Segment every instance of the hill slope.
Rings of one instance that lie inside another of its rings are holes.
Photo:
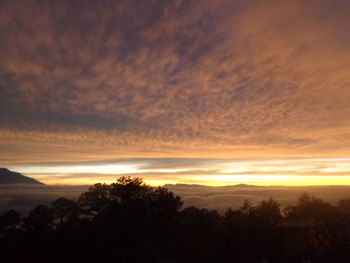
[[[32,178],[28,177],[16,172],[11,171],[5,168],[0,168],[0,184],[25,184],[40,185],[44,185],[44,184]]]

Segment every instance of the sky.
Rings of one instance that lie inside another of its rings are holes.
[[[214,185],[244,183],[266,185],[350,184],[350,0],[284,0],[192,0],[99,0],[54,1],[18,0],[2,0],[0,7],[0,167],[7,167],[50,184],[89,184],[99,182],[111,182],[121,175],[140,176],[153,185],[169,183],[188,183]]]

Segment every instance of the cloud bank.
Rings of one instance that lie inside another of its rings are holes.
[[[350,2],[345,0],[277,1],[183,0],[165,1],[161,0],[129,1],[54,1],[1,1],[0,8],[0,123],[0,161],[3,166],[31,165],[35,163],[99,161],[118,158],[171,157],[232,158],[347,157],[350,152]]]

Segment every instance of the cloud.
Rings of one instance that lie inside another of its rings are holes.
[[[294,158],[250,159],[244,158],[240,159],[220,158],[124,158],[120,159],[88,162],[73,161],[29,164],[25,165],[10,166],[9,169],[19,172],[48,184],[68,184],[83,185],[101,182],[110,183],[115,182],[120,176],[142,177],[147,183],[155,186],[159,185],[179,183],[213,185],[219,186],[226,185],[233,185],[242,183],[258,185],[333,185],[350,184],[350,158]]]
[[[0,47],[2,51],[0,57],[0,161],[5,165],[24,164],[40,162],[95,161],[118,158],[153,157],[227,157],[231,158],[256,157],[336,157],[349,155],[350,100],[350,66],[348,1],[309,1],[305,2],[285,1],[185,1],[107,1],[50,1],[4,1],[0,7]],[[169,163],[163,159],[165,168]]]

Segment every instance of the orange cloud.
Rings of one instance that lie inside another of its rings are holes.
[[[30,163],[74,160],[78,162],[130,157],[272,157],[341,157],[350,155],[350,91],[349,6],[347,1],[253,1],[179,1],[116,1],[88,2],[83,5],[70,1],[7,1],[0,6],[0,32],[2,53],[0,58],[0,161],[5,165],[26,165]]]

